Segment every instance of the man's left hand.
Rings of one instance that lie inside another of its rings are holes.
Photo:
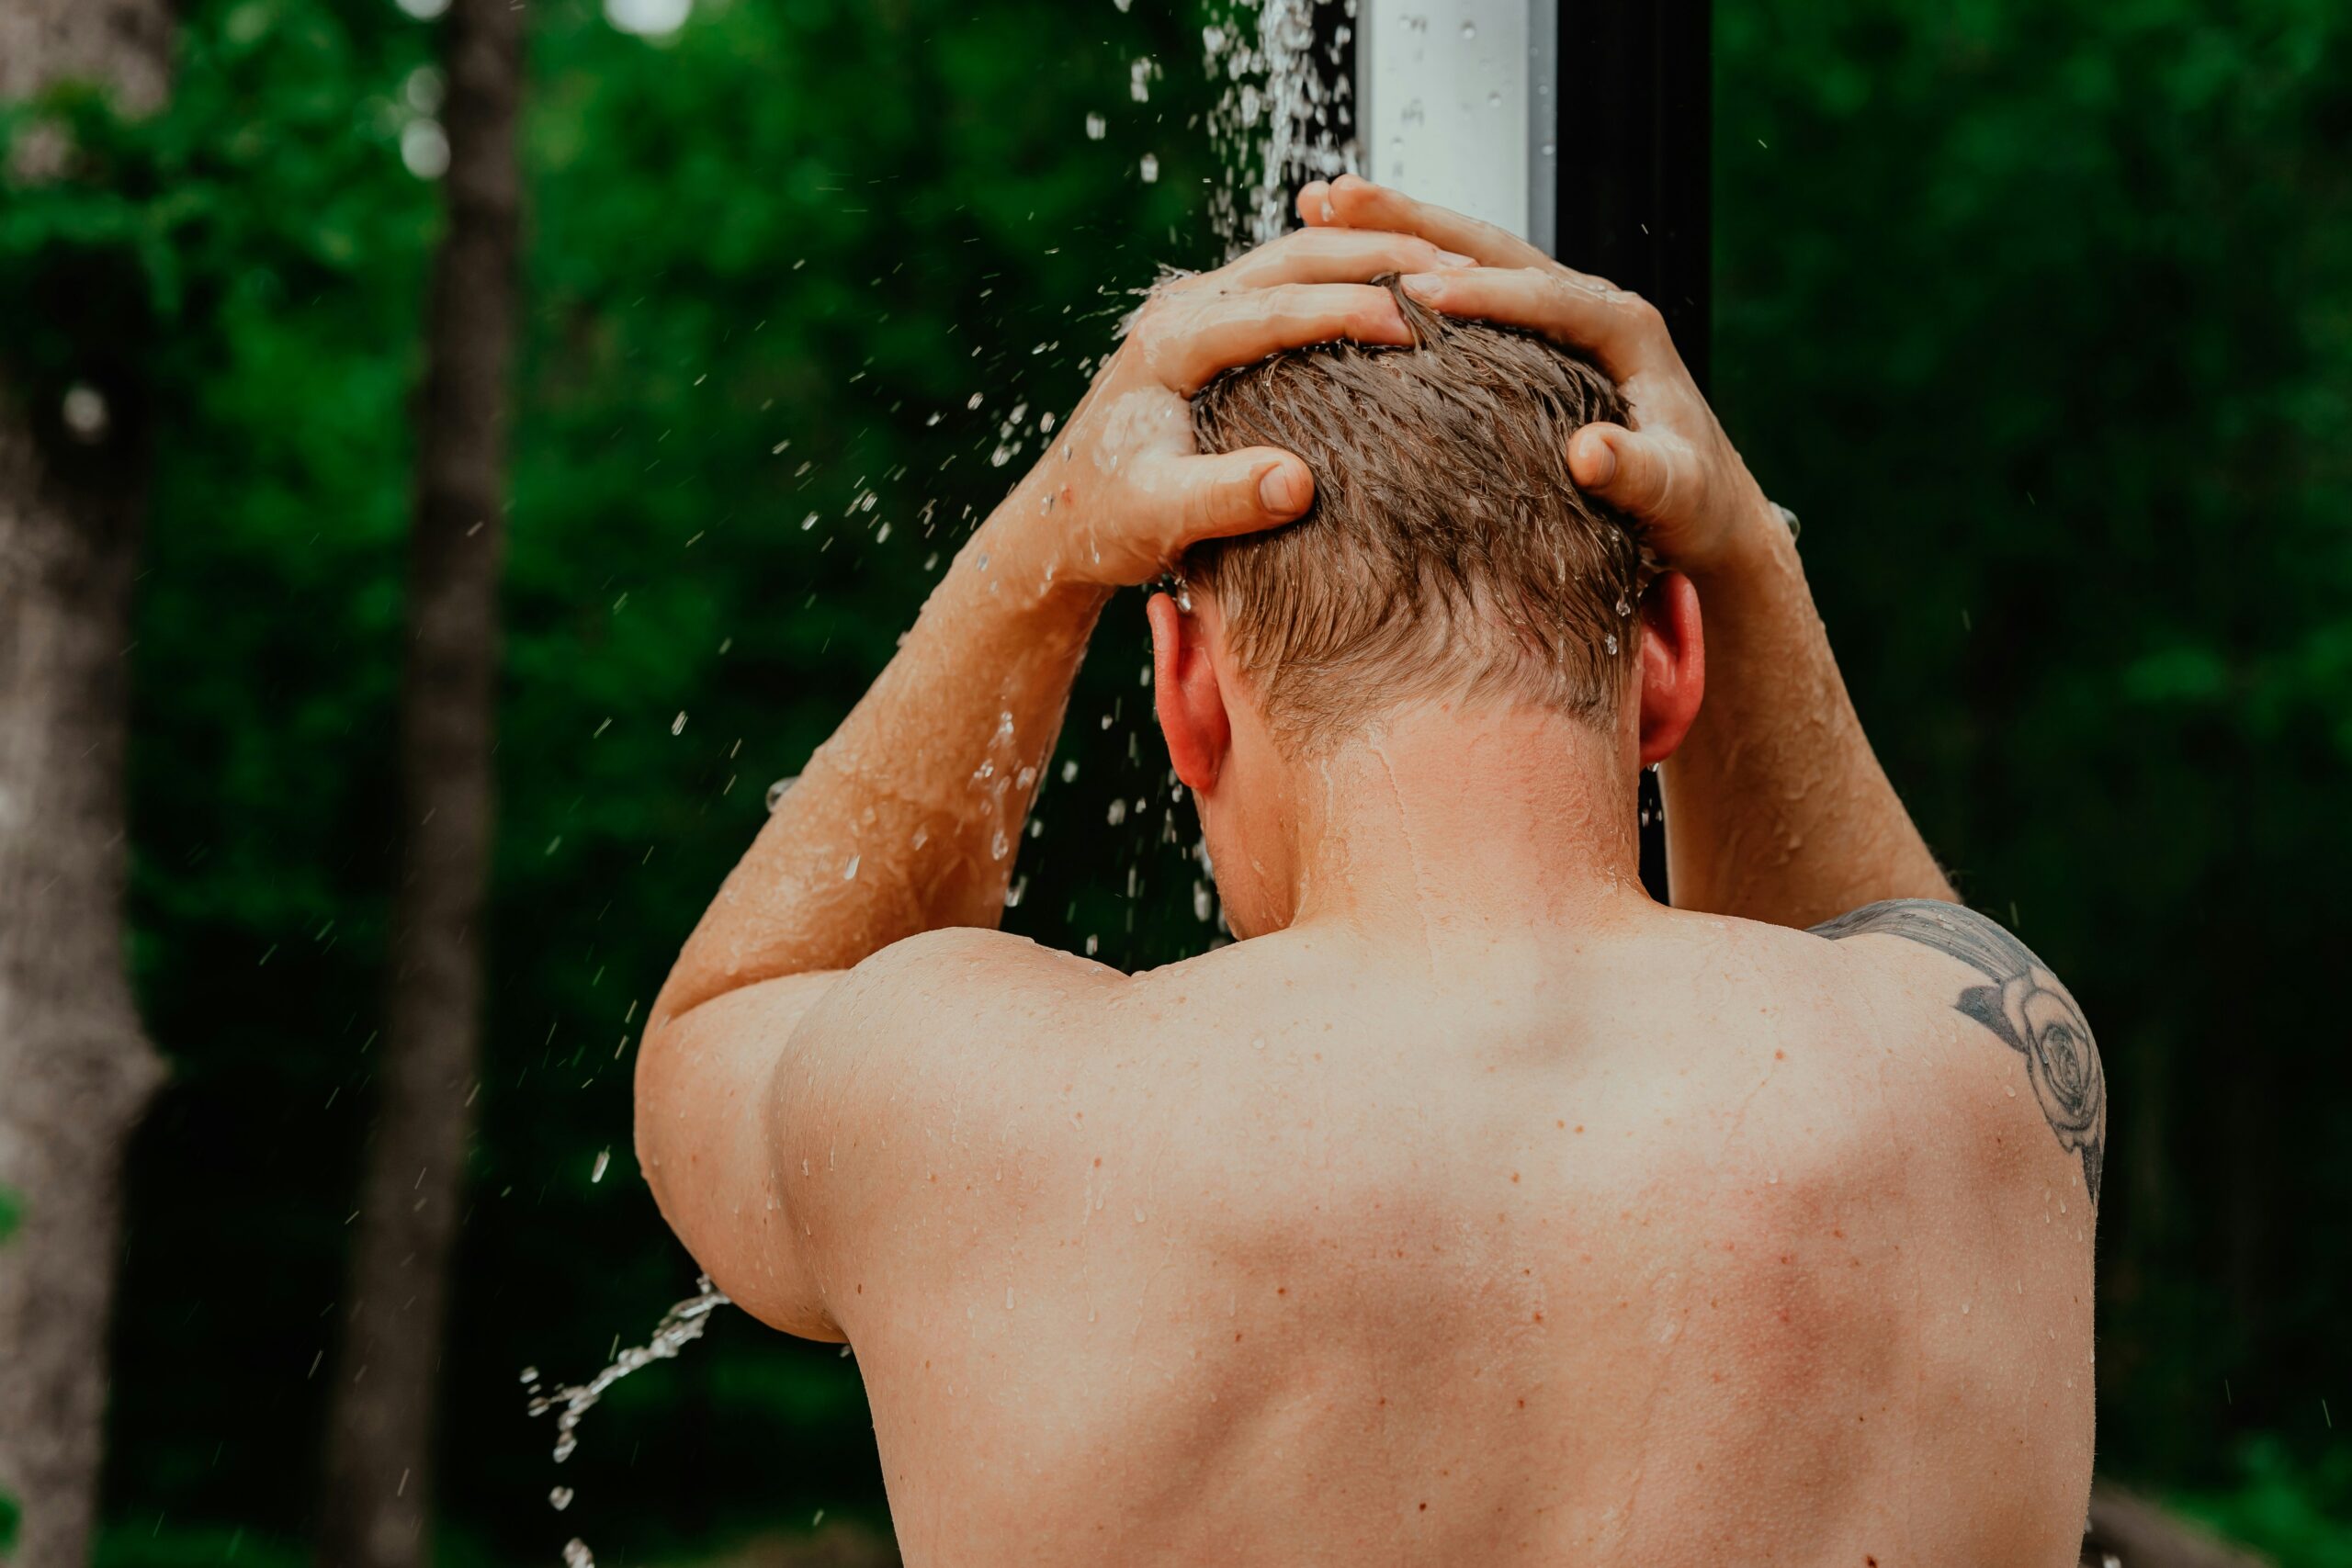
[[[1211,457],[1196,452],[1187,399],[1220,372],[1293,348],[1335,340],[1404,345],[1412,341],[1392,296],[1371,278],[1467,265],[1468,258],[1408,234],[1329,228],[1295,231],[1213,272],[1176,278],[1158,288],[1138,311],[1123,343],[1033,469],[997,514],[1051,581],[1109,588],[1148,582],[1197,540],[1257,531],[1296,519],[1311,503],[1314,481],[1301,458],[1274,447],[1255,447]]]

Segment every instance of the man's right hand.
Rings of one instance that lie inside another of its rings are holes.
[[[992,522],[1016,529],[1023,553],[1038,560],[1052,581],[1111,588],[1144,582],[1165,570],[1196,540],[1272,528],[1304,514],[1313,496],[1313,479],[1297,457],[1268,446],[1208,457],[1196,453],[1187,400],[1216,375],[1288,349],[1340,339],[1402,345],[1412,341],[1390,293],[1369,280],[1388,274],[1440,270],[1468,259],[1419,238],[1394,232],[1327,228],[1291,233],[1214,272],[1174,278],[1155,289],[1069,420]]]
[[[1667,565],[1704,580],[1759,529],[1782,525],[1690,376],[1657,310],[1640,296],[1559,264],[1508,231],[1348,175],[1334,182],[1313,181],[1299,193],[1298,211],[1311,230],[1386,230],[1415,236],[1472,258],[1476,266],[1435,268],[1406,276],[1403,287],[1435,310],[1527,328],[1588,355],[1620,385],[1632,408],[1635,429],[1605,423],[1586,425],[1572,439],[1566,457],[1575,484],[1645,525],[1649,542]]]
[[[1570,440],[1566,468],[1574,483],[1641,522],[1661,559],[1697,581],[1707,615],[1707,698],[1700,718],[1664,771],[1671,886],[1679,907],[1804,928],[1881,899],[1951,899],[1952,892],[1875,759],[1838,671],[1788,534],[1694,385],[1657,310],[1639,297],[1560,265],[1506,231],[1351,176],[1303,189],[1299,212],[1312,229],[1393,230],[1473,257],[1479,267],[1434,269],[1405,285],[1435,309],[1532,329],[1591,355],[1627,394],[1635,428],[1587,424]]]

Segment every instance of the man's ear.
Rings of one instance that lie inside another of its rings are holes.
[[[1639,744],[1641,763],[1645,766],[1663,761],[1679,747],[1700,711],[1704,688],[1705,659],[1698,596],[1694,586],[1683,573],[1667,572],[1653,581],[1641,599],[1641,619]]]
[[[1230,747],[1231,728],[1217,678],[1206,649],[1200,621],[1180,611],[1169,593],[1154,593],[1146,605],[1153,646],[1154,705],[1175,773],[1182,783],[1199,795],[1214,788]]]

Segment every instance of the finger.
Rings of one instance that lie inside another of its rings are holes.
[[[1295,205],[1301,221],[1311,227],[1328,226],[1336,222],[1336,213],[1329,200],[1329,182],[1318,178],[1309,182],[1300,189]]]
[[[1256,532],[1294,521],[1307,510],[1315,491],[1312,477],[1302,459],[1279,448],[1260,446],[1213,456],[1182,456],[1157,452],[1135,459],[1145,471],[1136,476],[1143,492],[1153,497],[1175,536],[1170,546],[1170,557],[1199,540]]]
[[[1195,290],[1216,291],[1234,288],[1257,288],[1283,283],[1366,282],[1384,274],[1414,272],[1473,265],[1469,256],[1444,250],[1419,237],[1379,231],[1339,228],[1312,228],[1293,232],[1247,254],[1220,270],[1197,281]]]
[[[1579,490],[1643,522],[1672,522],[1675,509],[1690,493],[1697,479],[1692,455],[1678,442],[1605,423],[1584,425],[1570,439],[1567,456],[1569,476]]]
[[[1193,294],[1144,328],[1144,364],[1169,388],[1188,397],[1222,370],[1251,363],[1284,350],[1344,339],[1362,343],[1408,345],[1413,340],[1393,295],[1386,289],[1358,283],[1288,284],[1222,294]]]
[[[1498,227],[1412,197],[1349,174],[1329,184],[1319,203],[1329,213],[1326,221],[1358,229],[1387,230],[1418,235],[1442,248],[1464,254],[1489,266],[1520,267],[1549,264],[1549,258],[1539,248]]]
[[[1325,189],[1317,205],[1323,223],[1366,229],[1389,229],[1417,234],[1442,246],[1461,250],[1481,265],[1492,266],[1541,266],[1554,268],[1600,289],[1614,289],[1608,280],[1563,265],[1536,246],[1500,228],[1351,175],[1342,175],[1339,183]]]
[[[1639,296],[1617,290],[1546,265],[1540,268],[1473,268],[1404,276],[1399,285],[1413,298],[1447,314],[1473,317],[1531,329],[1588,354],[1618,382],[1678,362],[1671,339],[1658,312]]]

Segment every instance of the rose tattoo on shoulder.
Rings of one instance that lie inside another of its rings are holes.
[[[1929,946],[1972,965],[1989,982],[1962,990],[1953,1005],[2021,1055],[2037,1100],[2064,1149],[2081,1156],[2089,1197],[2095,1205],[2099,1196],[2106,1110],[2104,1076],[2094,1037],[2072,995],[2024,944],[2001,926],[1962,906],[1908,898],[1869,905],[1812,929],[1831,941],[1861,934],[1893,934]]]

